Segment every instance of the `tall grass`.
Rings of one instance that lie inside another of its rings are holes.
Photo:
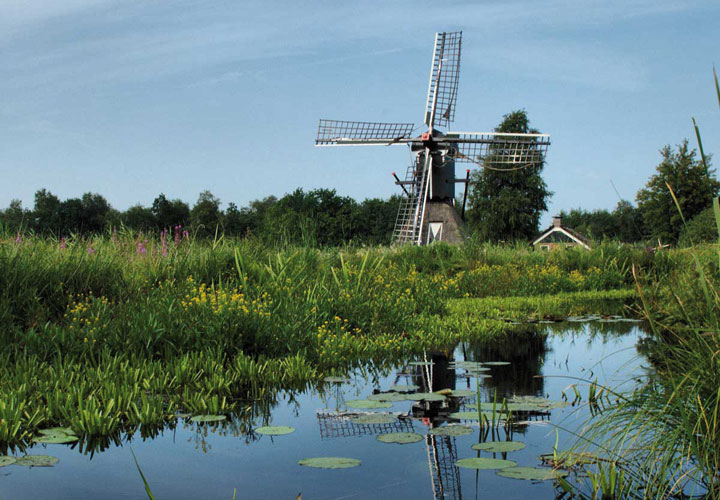
[[[584,448],[588,442],[600,443],[611,462],[627,473],[634,487],[623,491],[624,496],[642,498],[682,498],[686,495],[699,495],[711,499],[720,499],[720,295],[717,290],[720,285],[720,247],[714,245],[701,247],[695,246],[685,253],[690,262],[671,271],[667,281],[651,283],[638,279],[637,286],[644,313],[650,324],[652,334],[645,347],[654,368],[639,387],[630,393],[618,396],[615,403],[589,424],[577,447]],[[720,201],[715,197],[713,204],[720,243]],[[703,163],[708,167],[698,128],[693,120]],[[715,74],[715,85],[720,105],[720,87]],[[667,186],[674,199],[672,186]]]

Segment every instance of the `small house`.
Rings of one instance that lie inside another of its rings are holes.
[[[590,249],[588,240],[571,229],[562,225],[562,219],[559,215],[553,217],[553,224],[537,238],[532,243],[535,249],[545,250],[548,251],[558,247],[580,246],[587,249]]]

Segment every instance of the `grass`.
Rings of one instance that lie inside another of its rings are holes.
[[[596,250],[535,253],[526,249],[470,243],[461,247],[342,249],[319,250],[303,248],[269,249],[252,239],[200,242],[186,239],[163,248],[160,241],[143,235],[121,234],[117,237],[68,240],[63,244],[50,238],[5,236],[0,243],[0,319],[6,327],[0,345],[0,446],[26,447],[40,428],[68,424],[88,441],[142,429],[148,432],[176,421],[178,413],[242,414],[248,400],[273,399],[279,391],[317,387],[325,375],[341,373],[363,365],[388,366],[430,349],[450,350],[461,340],[524,336],[533,327],[513,325],[506,319],[595,312],[603,305],[616,313],[635,296],[628,288],[634,266],[650,276],[667,272],[685,257],[648,255],[643,249],[602,246]],[[552,292],[554,297],[536,297]]]

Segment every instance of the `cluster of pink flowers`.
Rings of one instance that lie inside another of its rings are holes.
[[[147,245],[147,240],[143,241],[138,241],[137,245],[136,254],[139,255],[145,256],[147,252],[146,243]]]

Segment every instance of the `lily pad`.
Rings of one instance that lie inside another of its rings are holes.
[[[510,362],[504,361],[493,361],[489,362],[484,362],[483,365],[490,366],[506,366],[511,364]]]
[[[348,382],[351,380],[345,377],[333,376],[328,376],[323,379],[325,382],[332,383],[340,384]]]
[[[461,425],[453,424],[452,425],[448,425],[434,428],[429,431],[429,434],[437,436],[451,436],[455,437],[472,434],[474,430],[470,427],[465,426]]]
[[[369,395],[366,400],[374,401],[395,402],[402,401],[406,401],[406,396],[402,394],[395,392],[389,392],[385,393],[381,393]]]
[[[456,389],[451,391],[452,392],[448,395],[451,397],[471,397],[476,395],[476,391],[475,391],[468,389]]]
[[[4,467],[8,465],[14,464],[17,460],[16,457],[8,456],[0,456],[0,467]]]
[[[445,396],[439,394],[431,393],[414,393],[412,394],[408,394],[406,397],[407,400],[418,401],[422,400],[429,401],[440,401],[445,400]]]
[[[74,442],[80,439],[76,436],[64,434],[49,434],[51,435],[46,435],[36,438],[33,440],[35,443],[54,444],[65,444]]]
[[[392,392],[393,391],[400,392],[409,392],[414,391],[419,389],[419,386],[415,385],[395,385],[391,387]]]
[[[226,420],[226,415],[196,415],[190,419],[192,422],[201,423],[217,422]]]
[[[456,378],[476,378],[480,379],[487,378],[491,378],[491,375],[486,373],[476,372],[468,372],[466,373],[460,373],[456,374]]]
[[[295,431],[295,428],[288,426],[263,426],[256,429],[255,430],[256,433],[264,435],[273,435],[271,436],[280,435],[284,435],[292,433]]]
[[[397,416],[392,414],[382,413],[374,413],[376,414],[361,415],[350,418],[350,422],[357,424],[387,424],[395,422],[397,420]]]
[[[499,441],[495,442],[487,442],[475,444],[471,448],[475,450],[485,451],[493,453],[503,453],[507,452],[516,451],[525,448],[525,443],[520,442],[508,441]]]
[[[480,457],[482,458],[467,458],[459,460],[455,462],[455,466],[471,469],[491,470],[492,469],[504,469],[514,467],[518,464],[514,461]]]
[[[55,457],[46,455],[29,455],[22,457],[16,457],[15,465],[29,466],[34,467],[50,467],[57,463],[59,459]]]
[[[346,402],[347,407],[362,409],[390,408],[393,405],[389,402],[373,401],[365,399],[363,400],[351,400]]]
[[[504,469],[497,472],[497,475],[508,478],[539,481],[546,480],[551,480],[569,475],[566,471],[539,467],[514,467],[510,469]]]
[[[76,436],[76,434],[72,428],[68,427],[53,427],[55,428],[42,429],[38,431],[41,434],[46,436],[53,435],[67,435]]]
[[[463,420],[480,420],[480,417],[477,411],[462,411],[460,412],[456,412],[450,413],[449,417],[454,419]],[[482,415],[488,420],[492,420],[492,412],[482,412]],[[498,417],[496,413],[496,421]]]
[[[361,461],[353,458],[335,457],[318,457],[314,458],[303,459],[298,461],[298,465],[309,467],[327,469],[339,469],[355,467],[361,465]]]
[[[377,440],[386,443],[406,444],[413,443],[420,441],[424,438],[422,435],[416,433],[402,432],[395,432],[391,433],[381,434],[377,435]]]

